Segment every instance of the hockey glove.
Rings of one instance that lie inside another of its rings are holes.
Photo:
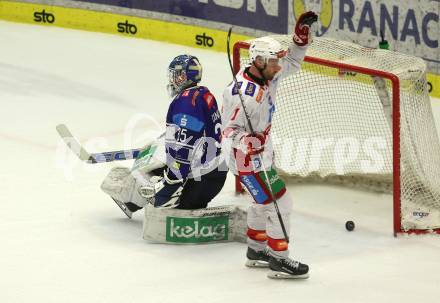
[[[138,190],[139,194],[143,197],[146,198],[147,202],[154,205],[155,189],[155,184],[161,181],[164,178],[161,176],[152,176],[145,184],[139,187]]]
[[[311,37],[310,28],[313,23],[317,21],[318,17],[317,14],[312,11],[308,11],[310,12],[303,13],[299,18],[296,23],[293,36],[293,42],[299,46],[303,46],[308,44],[311,39]]]
[[[242,151],[246,153],[248,155],[255,155],[259,154],[264,151],[264,147],[266,139],[266,134],[264,133],[255,133],[253,134],[249,134],[242,137],[240,141],[242,148],[241,146]]]
[[[164,171],[164,178],[155,184],[154,189],[155,192],[154,207],[174,208],[178,206],[181,193],[182,193],[184,183],[182,179],[174,180],[170,179]]]

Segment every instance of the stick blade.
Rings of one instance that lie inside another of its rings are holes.
[[[63,124],[56,125],[56,129],[58,133],[68,147],[77,155],[80,160],[85,161],[89,161],[90,157],[90,155],[80,144],[76,138],[75,138],[67,127],[67,126]]]

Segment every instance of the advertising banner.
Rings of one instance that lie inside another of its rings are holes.
[[[292,0],[295,19],[304,11],[313,10],[319,13],[319,23],[316,30],[316,35],[329,37],[354,42],[369,47],[377,48],[383,32],[385,39],[389,41],[391,50],[413,55],[424,59],[431,73],[440,74],[440,53],[439,49],[440,31],[439,15],[440,11],[440,0],[414,0],[408,1],[392,0]],[[430,75],[428,78],[431,91],[435,90],[434,86],[439,86],[437,78]],[[440,86],[435,88],[439,90]]]
[[[305,11],[312,10],[319,14],[318,24],[313,29],[316,35],[354,42],[367,47],[377,48],[382,34],[389,43],[392,50],[423,58],[428,66],[428,83],[430,94],[440,98],[440,53],[439,49],[440,31],[440,0],[414,0],[410,1],[392,0],[12,0],[8,1],[0,0],[0,19],[96,31],[156,40],[221,51],[225,51],[226,33],[230,25],[236,26],[232,39],[234,42],[272,33],[284,34],[292,31],[295,20]]]
[[[124,15],[107,12],[96,11],[92,10],[71,8],[34,3],[24,3],[12,1],[4,1],[0,0],[0,19],[18,22],[22,22],[47,26],[54,26],[100,32],[114,34],[129,37],[149,39],[168,42],[195,47],[219,51],[225,51],[227,35],[224,31],[186,24]],[[236,42],[249,39],[251,37],[233,33],[231,37],[232,44]]]
[[[181,16],[219,22],[270,32],[282,34],[287,33],[288,27],[288,0],[159,0],[81,0],[80,2],[85,2],[117,6],[176,15]]]

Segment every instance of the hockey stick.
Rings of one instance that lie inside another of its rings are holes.
[[[232,26],[228,31],[227,42],[227,53],[229,64],[233,78],[235,89],[237,90],[241,103],[245,117],[252,135],[255,135],[255,133],[244,103],[244,100],[237,82],[237,79],[234,72],[230,55],[230,39],[232,30]],[[262,154],[258,154],[262,166],[262,170],[267,181],[268,186],[271,198],[273,202],[283,233],[287,243],[289,243],[289,238],[282,218],[279,209],[275,196],[273,192],[263,159]]]
[[[78,157],[82,161],[92,164],[99,163],[103,163],[116,161],[136,159],[140,153],[144,148],[138,148],[127,150],[123,150],[113,151],[98,153],[89,153],[78,141],[72,134],[65,124],[60,124],[55,127],[58,133],[66,144]],[[165,134],[164,132],[159,138],[163,137]]]

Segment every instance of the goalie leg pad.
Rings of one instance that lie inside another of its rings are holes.
[[[241,210],[237,212],[237,207],[228,205],[224,206],[193,210],[185,210],[165,208],[156,208],[152,205],[145,206],[145,215],[143,229],[143,238],[152,243],[183,244],[207,244],[233,241],[237,238],[236,234],[240,234],[240,239],[245,238],[244,222],[240,222],[246,217],[241,214]]]

